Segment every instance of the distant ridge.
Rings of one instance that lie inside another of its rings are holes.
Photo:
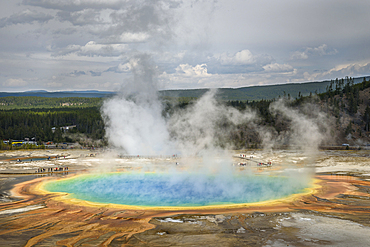
[[[301,92],[301,95],[306,96],[310,94],[321,93],[326,92],[326,87],[330,84],[331,80],[327,80],[325,81],[310,82],[300,83],[292,83],[284,84],[268,85],[234,88],[222,88],[218,89],[218,95],[220,99],[227,100],[238,100],[242,101],[245,100],[270,100],[274,98],[278,98],[279,96],[290,95],[291,98],[296,98]],[[180,90],[166,90],[160,91],[161,96],[170,97],[192,97],[197,98],[201,96],[210,89],[182,89]],[[353,78],[355,84],[362,82],[364,77]],[[366,79],[369,80],[370,76],[365,76]]]
[[[101,98],[110,96],[115,94],[115,92],[107,91],[88,90],[84,91],[64,91],[50,92],[43,90],[34,90],[36,91],[16,92],[0,92],[0,97],[6,97],[13,96],[18,97],[27,96],[46,97],[53,98],[74,97],[98,98]]]
[[[222,88],[218,89],[218,97],[224,100],[238,100],[242,101],[249,100],[269,100],[285,95],[294,98],[298,97],[299,93],[304,96],[317,93],[322,93],[326,91],[326,87],[330,84],[331,80],[324,81],[299,83],[294,83],[270,85],[266,85],[235,88]],[[45,90],[31,90],[33,91],[19,92],[0,92],[0,97],[16,96],[15,97],[27,96],[48,97],[52,98],[75,97],[98,98],[110,97],[116,94],[116,92],[108,91],[89,90],[79,91],[65,91],[49,92]],[[185,97],[199,98],[210,89],[175,89],[173,90],[163,90],[159,91],[160,96],[172,98]],[[363,78],[370,79],[369,75],[364,77],[359,77],[353,79],[355,84],[362,82]]]
[[[25,93],[46,93],[49,91],[43,90],[28,90],[30,91],[25,91]]]

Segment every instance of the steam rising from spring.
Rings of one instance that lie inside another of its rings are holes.
[[[179,111],[169,120],[169,129],[176,142],[183,154],[190,155],[200,154],[204,152],[220,151],[227,148],[231,148],[230,143],[228,146],[225,142],[230,133],[238,124],[252,122],[256,115],[251,111],[241,112],[233,108],[218,103],[215,97],[216,93],[215,89],[208,92],[193,105],[183,111]]]
[[[211,174],[217,182],[213,186],[225,193],[233,194],[237,191],[243,191],[237,183],[232,183],[237,175],[250,179],[251,171],[242,172],[232,169],[232,154],[228,151],[234,147],[228,141],[231,133],[237,129],[238,125],[245,124],[251,129],[258,132],[266,149],[269,150],[276,145],[294,145],[312,158],[328,130],[326,123],[325,116],[318,112],[313,110],[313,106],[299,110],[291,109],[282,101],[271,103],[270,110],[275,116],[281,115],[290,121],[290,129],[283,132],[277,133],[274,129],[263,126],[257,124],[259,119],[258,114],[247,108],[244,112],[220,103],[215,99],[216,90],[210,90],[196,102],[185,109],[177,110],[173,115],[164,117],[163,106],[159,98],[156,77],[156,69],[150,61],[150,57],[146,55],[137,55],[130,62],[133,79],[125,84],[117,95],[105,101],[102,107],[102,114],[106,123],[106,134],[110,144],[121,152],[132,155],[158,155],[180,154],[189,169],[185,171],[170,167],[170,185],[180,188],[184,181],[189,181],[195,191],[207,191],[207,177]],[[313,173],[312,169],[294,169],[285,170],[282,175],[288,178],[289,188],[305,185],[309,186]],[[202,157],[201,161],[193,157]],[[145,169],[152,170],[151,166]],[[308,160],[313,163],[313,158]],[[271,198],[275,196],[271,193]]]
[[[323,113],[318,110],[315,105],[311,104],[307,104],[303,106],[299,109],[293,109],[286,106],[282,100],[273,103],[270,107],[271,112],[276,115],[281,114],[289,120],[290,120],[290,126],[289,130],[284,132],[283,135],[287,140],[285,141],[298,149],[303,150],[306,154],[310,156],[314,155],[317,151],[319,146],[325,139],[329,137],[329,133],[330,119]],[[276,143],[282,136],[275,141],[269,140],[272,143]]]
[[[329,131],[329,125],[325,115],[321,113],[311,105],[307,105],[298,110],[287,107],[283,99],[270,104],[270,111],[275,117],[282,116],[290,121],[290,129],[279,133],[274,130],[265,126],[256,125],[258,118],[257,114],[248,108],[243,112],[219,103],[215,98],[216,90],[210,90],[195,103],[183,110],[178,110],[169,118],[163,117],[163,106],[158,95],[158,87],[156,77],[156,67],[152,64],[149,55],[140,54],[133,57],[130,61],[130,66],[134,79],[125,83],[119,93],[112,98],[105,101],[102,108],[102,114],[106,123],[106,135],[111,145],[128,154],[135,155],[159,155],[179,153],[186,156],[197,155],[207,153],[219,153],[232,147],[231,143],[225,141],[229,134],[240,124],[246,124],[252,129],[259,133],[265,148],[270,149],[276,145],[295,146],[312,156],[317,150],[319,145],[324,139]]]
[[[114,97],[105,101],[102,108],[102,113],[106,123],[106,132],[108,139],[113,146],[121,149],[128,154],[145,155],[165,154],[173,152],[165,120],[162,116],[162,106],[158,98],[156,81],[154,79],[155,70],[147,55],[143,55],[134,57],[130,62],[131,68],[134,76],[133,81],[124,84],[121,91]]]
[[[252,111],[241,112],[235,109],[218,103],[215,98],[216,91],[212,90],[207,93],[197,102],[192,106],[184,110],[180,110],[167,120],[163,115],[163,107],[157,93],[158,87],[155,78],[155,67],[150,62],[149,56],[145,55],[140,55],[131,60],[130,63],[133,74],[133,80],[124,84],[120,92],[114,97],[105,101],[102,108],[102,114],[106,123],[106,133],[110,144],[128,154],[135,155],[159,155],[179,153],[188,156],[201,154],[205,152],[219,152],[231,147],[222,142],[234,127],[239,124],[253,121],[255,115]],[[219,146],[223,146],[222,150]]]

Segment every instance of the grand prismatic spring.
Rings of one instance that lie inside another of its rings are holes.
[[[71,198],[101,203],[109,203],[136,206],[167,207],[193,207],[217,205],[227,205],[251,203],[282,198],[297,193],[301,193],[310,185],[304,182],[298,183],[292,183],[292,178],[286,177],[244,174],[242,172],[228,177],[197,174],[183,174],[179,173],[175,174],[165,173],[127,173],[96,174],[82,175],[68,179],[50,182],[45,185],[44,189],[51,192],[64,192],[69,193]]]

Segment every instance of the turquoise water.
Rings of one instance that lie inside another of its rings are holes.
[[[22,162],[35,161],[39,161],[46,160],[49,158],[45,157],[47,158],[35,158],[21,159]]]
[[[107,203],[141,206],[201,206],[230,204],[249,203],[281,198],[296,193],[301,193],[308,185],[304,182],[299,182],[299,180],[286,177],[242,175],[221,176],[215,176],[199,174],[140,173],[106,173],[108,174],[90,175],[83,175],[68,179],[50,182],[46,184],[45,189],[52,192],[69,192],[71,197],[92,202]]]

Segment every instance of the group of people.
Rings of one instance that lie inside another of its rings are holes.
[[[267,166],[272,166],[272,162],[269,162],[265,163],[259,163],[256,165],[260,166],[264,165]]]
[[[240,154],[240,157],[245,158],[247,158],[248,159],[247,155],[243,154]],[[250,159],[253,159],[253,155],[250,155],[249,158]]]
[[[68,171],[70,169],[67,167],[57,167],[53,168],[40,168],[36,171],[35,172],[37,173],[52,172],[64,171]]]

